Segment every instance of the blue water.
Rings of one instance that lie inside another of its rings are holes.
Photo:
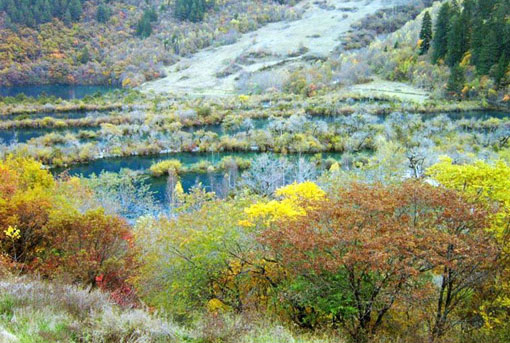
[[[152,164],[164,160],[172,159],[179,160],[183,165],[188,166],[201,161],[206,160],[216,165],[220,160],[227,156],[238,157],[246,159],[253,159],[261,154],[254,152],[224,152],[222,153],[180,153],[146,156],[133,156],[114,158],[109,158],[94,160],[86,164],[74,165],[68,168],[56,168],[52,170],[55,175],[65,172],[72,176],[79,176],[88,177],[94,174],[98,175],[102,172],[113,172],[117,173],[123,169],[128,169],[140,172],[147,172]],[[185,173],[179,178],[185,192],[188,192],[191,188],[199,183],[208,191],[213,191],[217,192],[222,186],[225,173],[224,171],[212,173]],[[148,183],[155,196],[156,200],[164,203],[166,194],[167,176],[162,177],[149,177]],[[330,157],[338,159],[341,157],[341,153],[323,153],[322,155],[325,159]],[[287,158],[298,158],[298,155],[288,155]],[[303,156],[307,157],[314,156],[311,154]]]
[[[221,159],[227,156],[234,156],[248,159],[256,157],[259,154],[248,152],[230,152],[226,153],[179,153],[158,155],[138,156],[132,156],[113,158],[108,158],[93,160],[86,164],[73,165],[66,170],[71,176],[80,175],[87,177],[93,174],[99,174],[104,171],[107,172],[118,172],[122,169],[127,169],[144,172],[148,171],[152,164],[161,161],[171,159],[179,160],[183,165],[188,166],[203,160],[209,161],[214,164],[218,163]],[[60,173],[64,169],[55,169],[55,173]]]
[[[79,99],[99,93],[103,94],[119,88],[113,86],[83,85],[27,85],[25,86],[0,87],[0,96],[5,97],[14,97],[20,94],[24,94],[28,97],[32,97],[36,98],[42,95],[51,96],[67,100],[74,99]]]
[[[194,187],[199,185],[207,191],[210,192],[215,192],[220,196],[224,178],[224,173],[220,172],[216,172],[214,173],[188,173],[181,175],[179,180],[185,192],[189,192]],[[150,177],[147,181],[150,187],[151,193],[152,191],[156,200],[161,203],[168,201],[166,193],[167,191],[167,177]]]
[[[453,120],[468,119],[485,120],[493,118],[504,119],[510,117],[510,113],[506,112],[494,111],[469,111],[465,112],[451,112],[446,115]],[[428,115],[423,115],[423,118],[426,119]],[[437,116],[441,114],[436,114],[433,116]]]
[[[79,119],[84,118],[88,116],[92,113],[97,113],[106,114],[110,111],[95,112],[85,111],[70,111],[68,112],[43,112],[31,114],[16,114],[6,115],[0,116],[0,121],[5,120],[10,120],[41,119],[46,117],[50,117],[54,119]]]

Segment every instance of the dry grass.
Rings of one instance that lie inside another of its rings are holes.
[[[286,328],[268,321],[247,316],[211,315],[203,317],[188,329],[141,309],[123,309],[112,303],[106,294],[98,290],[88,291],[78,287],[22,278],[6,278],[0,282],[0,343],[46,343],[51,342],[74,343],[229,343],[324,343],[341,342],[336,339],[318,338],[307,335],[296,335]]]
[[[170,322],[158,318],[145,311],[137,309],[122,309],[110,302],[106,294],[96,290],[89,292],[80,288],[41,281],[33,281],[17,278],[0,281],[0,327],[17,338],[16,342],[24,343],[53,342],[89,342],[93,343],[122,342],[128,343],[155,342],[181,342],[189,335],[187,331]]]

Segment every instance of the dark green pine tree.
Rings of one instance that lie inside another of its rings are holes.
[[[174,16],[181,20],[188,20],[193,22],[197,22],[202,21],[206,10],[212,6],[214,6],[214,1],[210,1],[206,3],[206,0],[176,0],[174,4]]]
[[[450,95],[456,97],[460,96],[464,87],[465,81],[465,74],[464,69],[458,64],[450,68],[450,74],[447,85],[447,90]]]
[[[96,20],[101,23],[107,23],[111,15],[110,9],[103,3],[100,3],[98,7],[96,13]]]
[[[71,17],[73,21],[78,21],[80,18],[82,14],[83,10],[82,5],[80,0],[72,0],[69,2],[69,6],[68,8],[70,12]]]
[[[478,66],[479,64],[483,42],[486,35],[486,29],[481,18],[477,17],[473,23],[473,30],[471,40],[471,47],[472,47],[471,51],[472,55],[471,62],[473,65]]]
[[[182,20],[187,20],[187,19],[189,15],[189,1],[185,0],[176,0],[174,4],[174,15],[177,19]]]
[[[42,23],[49,22],[52,20],[52,15],[51,6],[49,0],[44,0],[42,8]]]
[[[503,48],[502,54],[503,54],[508,58],[510,59],[510,22],[507,22],[504,29]],[[508,12],[510,13],[510,8]]]
[[[67,9],[62,19],[65,24],[69,26],[72,22],[72,18],[71,13],[69,9]]]
[[[507,73],[510,61],[508,57],[507,56],[503,54],[500,58],[499,62],[495,68],[494,67],[494,72],[493,76],[496,83],[499,87],[502,83],[502,81]]]
[[[486,36],[483,41],[476,67],[477,67],[477,72],[481,75],[488,75],[493,65],[499,62],[500,54],[500,44],[499,42],[500,36],[497,31],[492,29],[493,28],[488,28],[488,32]]]
[[[496,3],[499,0],[478,0],[478,11],[481,18],[486,19],[490,19],[492,15],[492,12],[494,8]]]
[[[142,37],[140,38],[145,38],[149,37],[152,33],[152,26],[149,17],[145,16],[143,16],[137,24],[137,30],[136,32],[137,36]]]
[[[448,36],[449,26],[450,10],[450,6],[448,2],[445,2],[441,7],[437,18],[435,26],[435,30],[433,40],[433,52],[432,59],[433,63],[437,63],[446,56],[448,49]]]
[[[192,0],[191,3],[191,7],[190,14],[188,18],[189,20],[193,22],[197,22],[201,20],[200,17],[200,11],[197,0]]]
[[[428,11],[424,14],[420,36],[419,35],[421,42],[419,55],[424,55],[429,51],[432,39],[432,19],[429,12]]]
[[[463,23],[461,15],[455,15],[451,20],[450,29],[448,33],[447,46],[446,62],[448,66],[453,67],[461,61],[466,48],[466,44],[465,40]]]
[[[86,46],[81,50],[80,54],[79,59],[82,64],[87,64],[90,60],[90,54],[87,46]]]

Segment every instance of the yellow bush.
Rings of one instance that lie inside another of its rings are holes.
[[[178,174],[182,171],[182,167],[183,169],[181,162],[177,160],[167,160],[165,161],[157,162],[150,167],[150,171],[153,176],[157,177],[165,175],[168,175],[170,171],[176,174]]]

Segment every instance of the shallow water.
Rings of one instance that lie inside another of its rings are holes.
[[[51,171],[56,175],[65,172],[72,176],[79,176],[88,177],[94,174],[98,175],[102,172],[118,172],[124,169],[128,169],[140,172],[147,172],[152,164],[160,161],[172,159],[178,160],[185,166],[189,166],[195,163],[205,160],[210,162],[216,164],[224,158],[228,156],[237,157],[247,159],[253,159],[262,154],[255,152],[224,152],[220,153],[180,153],[146,156],[133,156],[93,160],[86,164],[74,165],[68,168],[56,168]],[[184,173],[180,178],[184,191],[188,192],[191,188],[199,183],[208,191],[217,191],[222,187],[225,171],[210,173]],[[159,201],[164,202],[166,194],[167,176],[162,177],[149,177],[148,183],[155,194],[155,198]],[[323,158],[331,158],[340,159],[341,153],[322,153]],[[300,155],[286,155],[291,159],[296,159]],[[313,154],[301,155],[307,158],[313,156]]]
[[[510,112],[493,111],[469,111],[465,112],[451,112],[446,115],[453,120],[467,119],[488,120],[486,119],[497,118],[499,119],[510,118]],[[422,117],[426,118],[426,114]],[[438,116],[439,114],[433,115]]]
[[[0,96],[7,97],[14,97],[20,94],[23,94],[29,97],[39,97],[42,95],[49,96],[53,96],[67,100],[72,99],[80,99],[90,95],[94,95],[98,93],[103,94],[119,88],[112,86],[90,85],[27,85],[25,86],[0,87]]]
[[[6,115],[0,116],[0,121],[5,120],[21,120],[32,119],[32,120],[45,118],[48,117],[55,119],[80,119],[84,118],[93,114],[97,114],[106,115],[111,111],[100,111],[102,112],[94,111],[69,111],[67,112],[43,112],[31,114],[18,114]]]

